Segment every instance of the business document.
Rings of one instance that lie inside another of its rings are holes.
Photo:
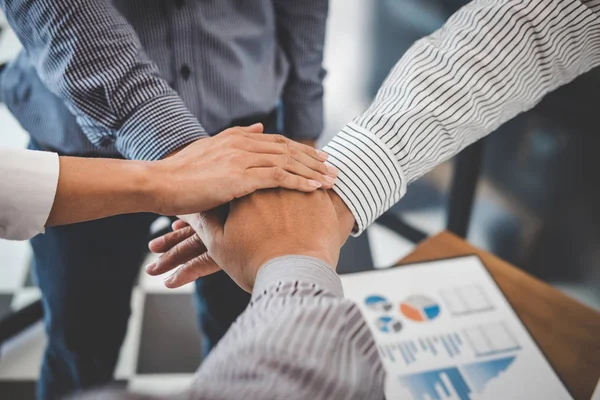
[[[573,399],[478,257],[469,256],[341,276],[345,296],[358,304],[374,335],[382,361],[387,372],[386,395],[388,399],[439,400],[444,399],[471,400],[506,399],[519,400],[556,400]]]

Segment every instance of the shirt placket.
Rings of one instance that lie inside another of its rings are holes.
[[[171,19],[173,38],[173,48],[172,53],[174,60],[173,65],[175,69],[174,73],[176,84],[176,88],[185,103],[193,114],[202,122],[203,116],[201,111],[199,83],[197,67],[194,62],[195,45],[194,26],[194,17],[196,10],[195,3],[191,0],[176,0],[172,2]]]

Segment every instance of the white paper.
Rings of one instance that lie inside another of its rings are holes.
[[[596,388],[591,398],[591,400],[600,400],[600,379],[597,384]]]
[[[531,337],[477,256],[423,263],[386,270],[344,275],[342,281],[346,297],[358,303],[374,335],[387,373],[386,394],[388,399],[438,400],[443,399],[478,400],[487,399],[560,400],[572,398]]]

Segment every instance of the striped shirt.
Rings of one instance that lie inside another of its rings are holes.
[[[415,43],[389,73],[370,107],[341,130],[325,148],[330,156],[329,161],[341,171],[334,188],[355,216],[359,234],[404,195],[408,184],[520,113],[532,108],[548,93],[600,64],[600,0],[474,0],[451,17],[441,29]]]
[[[316,258],[301,256],[286,256],[271,260],[259,270],[250,304],[200,367],[190,388],[178,396],[167,397],[182,400],[246,399],[327,400],[331,399],[358,400],[383,400],[385,374],[374,339],[357,305],[344,297],[340,279],[332,269]],[[155,397],[103,390],[81,397],[86,400],[110,399],[115,400],[153,399]]]
[[[323,127],[323,50],[328,0],[93,0],[0,0],[0,6],[25,49],[2,73],[0,83],[0,98],[40,145],[63,153],[115,155],[120,153],[131,159],[158,159],[187,143],[227,127],[235,120],[269,113],[281,102],[283,106],[283,134],[296,139],[316,139]]]

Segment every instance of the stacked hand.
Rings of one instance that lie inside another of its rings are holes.
[[[239,127],[228,129],[213,137],[199,140],[161,161],[146,163],[157,186],[152,190],[155,207],[151,211],[166,215],[173,215],[208,210],[249,194],[258,189],[281,187],[307,192],[315,191],[319,188],[330,188],[337,173],[335,169],[325,164],[326,154],[309,146],[295,142],[282,136],[262,134],[263,127],[260,123],[249,127]]]
[[[150,275],[158,275],[177,269],[165,282],[166,286],[174,288],[193,281],[200,277],[216,272],[222,267],[243,290],[251,291],[259,268],[267,261],[278,256],[291,255],[305,255],[321,259],[333,268],[337,265],[340,249],[351,231],[354,220],[346,207],[332,191],[319,190],[309,193],[280,189],[258,191],[243,198],[232,201],[229,206],[203,213],[183,216],[173,224],[174,231],[150,242],[150,249],[157,253],[164,253],[157,262],[145,268]]]

